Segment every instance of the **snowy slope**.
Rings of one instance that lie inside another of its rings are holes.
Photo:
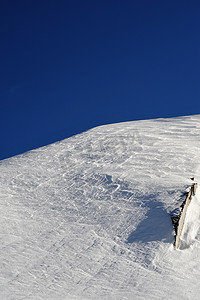
[[[182,203],[182,194],[191,183],[190,177],[194,175],[198,183],[200,176],[200,138],[200,115],[186,117],[129,122],[102,126],[59,142],[0,162],[0,271],[0,299],[114,299],[199,299],[200,287],[199,283],[200,273],[200,233],[199,226],[200,194],[199,189],[188,215],[182,238],[184,243],[183,250],[174,250],[173,245],[174,234],[169,214]],[[191,217],[196,210],[195,221]]]

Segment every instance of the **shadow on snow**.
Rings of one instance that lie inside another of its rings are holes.
[[[162,241],[166,243],[173,243],[174,238],[173,233],[173,229],[171,220],[170,216],[163,207],[163,204],[159,202],[153,201],[147,204],[147,206],[149,209],[144,220],[137,226],[136,230],[132,232],[129,236],[127,240],[127,243],[141,242],[145,242]]]

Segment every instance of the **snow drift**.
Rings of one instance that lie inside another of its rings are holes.
[[[199,190],[193,203],[188,211],[187,220],[182,239],[182,250],[173,250],[174,233],[169,214],[180,205],[182,192],[191,184],[190,177],[194,176],[198,183],[199,177],[200,139],[199,141],[200,115],[185,117],[139,121],[101,126],[62,141],[0,162],[0,228],[1,248],[0,252],[1,284],[0,299],[120,299],[198,299],[200,291],[199,281],[200,271],[200,237],[199,224],[200,197]]]
[[[190,247],[195,241],[197,237],[199,229],[200,229],[200,190],[198,186],[195,196],[192,197],[191,202],[188,207],[182,233],[180,237],[180,249],[185,249]]]

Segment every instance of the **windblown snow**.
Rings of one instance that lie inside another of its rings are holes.
[[[190,177],[194,176],[197,183],[200,177],[200,115],[183,117],[130,122],[101,126],[64,140],[0,162],[0,294],[0,299],[13,300],[24,299],[29,300],[38,299],[107,299],[111,300],[140,299],[200,299],[200,193],[199,188],[188,209],[181,239],[181,251],[173,248],[174,232],[169,214],[183,202],[182,193],[192,184]]]

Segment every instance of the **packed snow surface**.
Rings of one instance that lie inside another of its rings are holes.
[[[181,239],[181,251],[173,248],[174,233],[169,214],[183,202],[183,193],[191,184],[190,176],[199,182],[200,174],[200,115],[184,117],[130,122],[101,126],[59,142],[0,162],[0,280],[0,299],[12,300],[24,299],[29,300],[38,299],[107,299],[111,300],[140,299],[200,299],[200,193],[199,188],[188,209]]]

